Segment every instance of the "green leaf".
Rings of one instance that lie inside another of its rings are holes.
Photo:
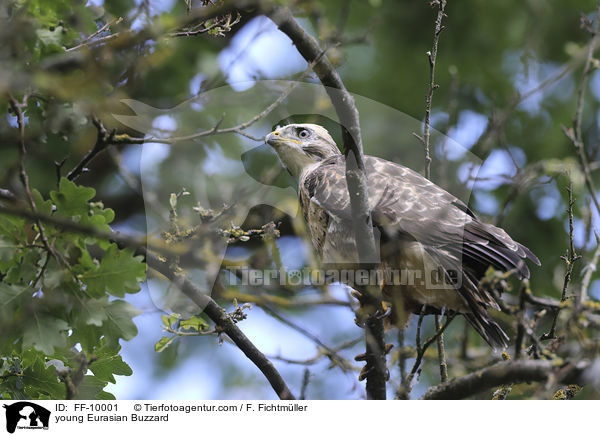
[[[162,314],[161,317],[164,326],[171,328],[169,327],[171,327],[180,319],[181,315],[176,313],[173,313],[169,315]]]
[[[111,400],[115,399],[114,395],[104,391],[103,390],[106,386],[109,383],[94,376],[88,375],[84,377],[83,382],[79,385],[78,389],[78,393],[75,399],[83,400],[100,399]]]
[[[18,302],[22,295],[29,295],[29,296],[33,293],[33,289],[31,289],[25,286],[11,285],[7,284],[3,282],[0,282],[0,305],[5,306]]]
[[[57,399],[64,398],[66,393],[64,385],[59,380],[55,373],[55,370],[53,366],[46,367],[43,356],[40,356],[32,365],[24,370],[23,380],[24,390],[28,397],[33,399],[42,398],[46,398]]]
[[[23,345],[26,349],[31,346],[47,355],[52,355],[55,347],[64,347],[66,344],[66,336],[65,331],[69,329],[69,325],[63,320],[42,314],[34,314],[28,327],[26,327],[23,337]]]
[[[108,302],[107,299],[87,299],[81,300],[81,304],[73,309],[73,322],[74,326],[87,325],[92,325],[100,327],[107,319],[107,314],[105,308]]]
[[[52,200],[44,200],[40,192],[36,189],[32,189],[32,196],[37,209],[38,213],[50,216],[52,213]]]
[[[68,345],[71,347],[78,343],[82,346],[82,351],[89,355],[93,354],[94,350],[100,339],[104,334],[102,327],[98,327],[93,325],[83,325],[79,324],[73,326],[73,334],[68,339]],[[118,338],[114,341],[118,343]]]
[[[145,279],[146,271],[146,267],[141,256],[134,257],[131,249],[119,250],[115,244],[111,244],[108,250],[105,252],[100,265],[97,270],[83,273],[80,278],[87,287],[88,294],[94,297],[99,297],[103,296],[107,293],[119,297],[124,297],[125,293],[135,293],[139,291],[140,287],[139,283]]]
[[[122,300],[115,300],[106,308],[107,318],[103,325],[103,332],[105,337],[114,339],[117,344],[118,342],[118,338],[122,338],[126,340],[130,340],[136,336],[138,332],[136,327],[132,320],[136,316],[142,313],[132,305]]]
[[[30,249],[28,250],[24,250],[22,257],[20,268],[20,279],[23,284],[29,284],[35,279],[39,272],[40,267],[38,264],[40,260],[40,252],[35,249]]]
[[[16,249],[20,247],[20,244],[16,244],[12,242],[5,240],[0,237],[0,262],[4,262],[8,263],[14,256]]]
[[[112,348],[108,346],[105,346],[95,352],[97,359],[90,365],[90,369],[99,380],[115,383],[114,375],[120,375],[129,376],[133,374],[133,372],[129,365],[124,362],[119,354],[120,347]]]
[[[174,336],[170,337],[162,337],[155,345],[155,351],[159,353],[165,350],[177,337],[178,336]]]
[[[24,227],[25,229],[25,223],[24,219],[19,218],[0,214],[0,237],[5,240],[12,241],[16,243],[21,243],[25,238]]]
[[[94,197],[96,192],[95,189],[76,185],[76,184],[63,177],[59,183],[59,190],[50,192],[50,196],[56,206],[56,213],[68,217],[80,217],[87,216],[90,208],[89,201]]]
[[[209,325],[204,319],[198,316],[194,316],[185,320],[181,320],[180,323],[181,328],[188,330],[204,331],[208,329]]]

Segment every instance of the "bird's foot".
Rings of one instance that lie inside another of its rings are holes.
[[[374,370],[374,366],[366,365],[365,365],[361,371],[359,375],[358,380],[361,381],[365,380]],[[390,373],[388,369],[386,367],[385,372],[385,381],[389,381],[390,377]]]
[[[375,368],[372,359],[376,356],[372,353],[362,353],[355,356],[354,359],[356,361],[364,361],[365,365],[362,369],[359,375],[359,381],[364,380],[367,376],[371,374]],[[395,345],[391,343],[387,343],[383,351],[385,355],[389,354],[394,346]],[[386,367],[386,381],[389,380],[390,375],[388,370]]]
[[[372,315],[377,319],[383,319],[389,317],[392,313],[392,304],[384,301],[381,305],[381,309],[379,309]]]
[[[355,322],[359,327],[364,328],[365,325],[373,321],[378,320],[385,319],[391,316],[393,308],[391,303],[386,302],[382,302],[380,307],[376,310],[372,307],[366,307],[362,306],[356,311],[356,315]]]

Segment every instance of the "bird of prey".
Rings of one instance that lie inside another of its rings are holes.
[[[368,199],[375,234],[379,237],[379,269],[392,268],[398,270],[417,271],[416,280],[387,281],[380,285],[385,300],[392,304],[396,319],[395,323],[406,322],[410,313],[441,313],[445,311],[462,314],[485,340],[492,346],[507,346],[508,337],[487,311],[488,308],[500,309],[492,294],[478,285],[490,266],[501,271],[515,271],[520,278],[529,277],[529,270],[523,259],[528,259],[539,265],[539,260],[529,249],[515,241],[502,229],[483,222],[461,201],[417,172],[392,162],[371,156],[365,156]],[[288,124],[268,134],[265,140],[277,153],[282,164],[298,182],[300,204],[315,249],[325,262],[356,264],[358,257],[353,231],[350,201],[345,175],[345,158],[326,129],[316,124]],[[422,279],[439,270],[445,278],[441,284]]]

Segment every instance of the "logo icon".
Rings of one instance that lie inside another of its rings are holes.
[[[6,428],[9,433],[14,433],[16,428],[23,429],[48,429],[51,412],[45,408],[36,404],[29,402],[23,401],[21,402],[17,402],[10,405],[2,405],[6,410]]]

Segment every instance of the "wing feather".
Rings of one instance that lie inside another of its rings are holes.
[[[371,156],[365,157],[369,203],[374,224],[387,241],[413,240],[421,243],[426,251],[446,271],[462,271],[462,283],[458,291],[470,309],[466,317],[488,342],[506,345],[506,335],[487,313],[485,307],[497,307],[493,297],[478,287],[478,282],[490,265],[501,271],[515,270],[522,277],[529,277],[530,272],[523,259],[528,259],[539,265],[539,260],[529,249],[515,241],[502,229],[483,222],[460,200],[416,172],[397,164]],[[301,190],[306,198],[327,212],[330,230],[344,241],[334,240],[338,250],[341,246],[347,251],[349,246],[355,247],[351,230],[352,215],[345,177],[345,162],[343,156],[334,156],[325,160],[300,181]],[[382,258],[387,255],[382,248]]]

